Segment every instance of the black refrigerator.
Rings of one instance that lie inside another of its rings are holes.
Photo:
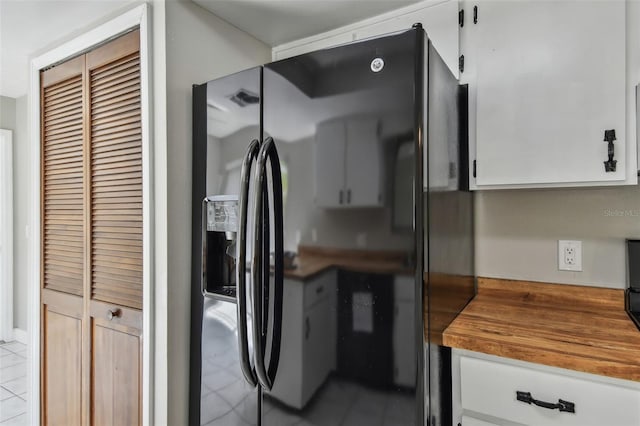
[[[193,181],[190,388],[190,425],[258,425],[442,425],[451,423],[451,380],[450,351],[441,345],[443,330],[474,294],[473,261],[472,195],[466,190],[468,164],[466,150],[466,94],[429,40],[420,23],[407,30],[289,58],[193,86]]]

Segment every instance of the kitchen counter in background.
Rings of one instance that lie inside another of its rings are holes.
[[[624,309],[624,290],[497,279],[478,278],[478,294],[443,333],[442,344],[454,348],[463,349],[546,365],[629,380],[640,381],[640,332],[628,317]]]
[[[284,276],[291,279],[306,280],[311,278],[332,267],[339,267],[346,270],[361,272],[400,275],[412,275],[415,271],[407,266],[407,253],[402,251],[373,251],[304,246],[300,246],[295,263],[298,266],[294,269],[285,269]]]

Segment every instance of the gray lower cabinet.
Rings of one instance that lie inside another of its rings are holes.
[[[416,327],[414,278],[410,276],[398,275],[394,277],[394,313],[393,336],[393,351],[394,385],[410,388],[415,388],[417,379],[416,370],[416,361],[415,338]]]
[[[333,267],[309,279],[284,279],[284,292],[282,341],[288,343],[281,351],[279,370],[270,397],[291,408],[302,410],[325,382],[332,372],[340,372],[337,363],[339,326],[338,281],[339,271]],[[389,316],[384,326],[390,327],[391,342],[390,357],[393,361],[393,377],[388,380],[396,386],[414,390],[416,383],[416,373],[414,281],[413,276],[393,276],[393,291],[387,301],[393,305],[385,309],[389,311],[393,308],[393,317]],[[350,282],[341,282],[343,293],[356,281],[385,277],[380,275],[355,272],[349,272],[346,276]],[[349,316],[349,328],[353,327],[353,318]],[[344,372],[340,376],[348,377]],[[365,338],[368,333],[361,333]]]
[[[330,372],[336,369],[336,296],[337,274],[335,269],[330,269],[309,280],[284,279],[284,292],[282,341],[287,343],[287,347],[282,348],[280,362],[287,368],[280,368],[270,396],[291,408],[302,409],[326,380]]]

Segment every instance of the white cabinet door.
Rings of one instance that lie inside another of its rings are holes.
[[[383,205],[383,181],[382,146],[379,137],[379,122],[377,118],[359,117],[353,117],[343,120],[330,121],[319,124],[314,147],[315,151],[315,198],[317,206],[330,208],[341,207],[374,207]]]
[[[304,332],[303,328],[304,308],[304,282],[299,280],[285,279],[283,283],[283,317],[280,358],[278,372],[270,395],[286,405],[294,408],[301,409],[306,401],[302,400],[301,392],[303,380],[302,376],[303,368],[303,344]]]
[[[396,301],[394,304],[395,314],[393,328],[394,379],[394,384],[411,388],[415,388],[417,379],[416,373],[415,328],[415,304],[404,301]]]
[[[411,276],[396,276],[394,279],[394,312],[393,335],[394,377],[394,383],[400,386],[404,386],[412,388],[417,385],[415,350],[415,305],[413,302],[415,299],[415,279]]]
[[[329,303],[327,298],[324,298],[306,311],[303,326],[304,331],[303,344],[303,381],[302,398],[305,404],[322,384],[328,375],[331,362],[331,354],[329,353],[331,346],[330,339],[331,335],[327,326],[329,322]]]
[[[377,119],[371,118],[353,118],[346,121],[346,133],[347,137],[346,152],[346,204],[351,207],[369,207],[382,205],[382,156],[381,151],[382,147],[379,138],[379,123]]]
[[[469,43],[477,62],[476,133],[477,187],[495,185],[530,185],[559,184],[564,187],[577,183],[620,181],[626,180],[625,165],[625,1],[547,1],[527,0],[518,2],[502,1],[481,2],[478,6],[478,25],[464,30],[474,31]],[[606,172],[603,162],[608,159],[604,130],[615,129],[617,139],[615,145],[616,172]]]
[[[346,132],[344,123],[340,121],[332,121],[319,124],[318,127],[314,146],[315,170],[315,201],[318,206],[323,207],[340,207],[345,201],[344,185],[345,179],[345,168]]]

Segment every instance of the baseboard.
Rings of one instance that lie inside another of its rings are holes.
[[[14,340],[26,345],[27,343],[28,345],[28,336],[26,331],[17,328],[13,328],[13,336]]]

